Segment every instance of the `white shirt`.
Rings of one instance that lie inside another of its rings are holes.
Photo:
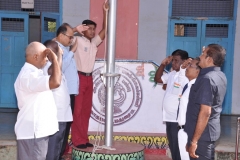
[[[44,76],[43,71],[30,64],[26,62],[22,68],[15,82],[14,86],[17,98],[19,111],[17,118],[17,121],[15,125],[15,132],[18,139],[29,139],[45,137],[53,134],[57,132],[58,130],[57,111],[52,92],[49,87],[49,76]]]
[[[179,72],[173,71],[170,72],[170,73],[162,75],[161,80],[162,78],[163,84],[167,84],[167,86],[163,100],[163,121],[170,122],[177,122],[177,113],[179,102],[179,98],[182,92],[183,88],[188,81],[187,77],[185,75],[185,69],[181,69],[181,66]]]
[[[72,113],[70,103],[70,97],[68,92],[67,83],[66,79],[65,78],[64,74],[62,74],[62,78],[60,86],[57,88],[52,90],[55,102],[57,108],[57,112],[58,122],[68,122],[73,120],[72,115]],[[50,67],[51,63],[52,62],[48,62],[46,66],[43,69],[45,75],[48,75],[48,68]]]
[[[77,70],[76,65],[76,63],[74,59],[74,53],[71,51],[69,51],[69,47],[66,47],[61,44],[62,43],[57,42],[62,49],[63,51],[62,69],[62,71],[64,74],[67,80],[67,83],[69,94],[73,94],[77,95],[79,91],[79,79]]]
[[[187,88],[181,96],[182,97],[178,100],[180,100],[179,109],[178,120],[177,118],[178,123],[180,126],[185,125],[186,119],[186,112],[188,103],[190,90],[193,84],[195,83],[196,79],[196,78],[188,82],[188,86]]]

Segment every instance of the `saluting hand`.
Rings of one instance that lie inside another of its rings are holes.
[[[46,48],[44,51],[44,52],[48,58],[50,62],[54,62],[52,61],[57,60],[57,56],[56,55],[50,48]]]
[[[84,33],[83,32],[87,30],[88,30],[89,27],[85,24],[80,24],[82,25],[78,25],[76,28],[77,32],[82,35],[84,35]]]
[[[172,56],[169,56],[163,60],[161,64],[165,66],[171,63],[172,59]]]
[[[71,46],[70,47],[70,51],[75,52],[77,48],[78,44],[77,41],[77,37],[73,45]]]
[[[190,63],[191,65],[192,58],[188,58],[188,59],[184,61],[184,62],[181,66],[182,69],[188,68],[187,67]]]

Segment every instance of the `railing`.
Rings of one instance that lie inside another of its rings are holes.
[[[240,124],[240,117],[238,117],[237,121],[237,125],[236,136],[236,140],[235,153],[235,160],[238,160],[238,156],[239,142],[239,138]]]

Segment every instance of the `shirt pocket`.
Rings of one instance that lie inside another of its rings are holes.
[[[173,85],[172,92],[171,93],[175,95],[181,95],[182,88],[180,84],[176,82],[175,81]]]

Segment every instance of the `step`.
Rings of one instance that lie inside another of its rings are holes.
[[[216,142],[215,155],[215,160],[235,160],[235,142],[230,142],[232,141],[227,138],[224,138],[220,139],[220,140]],[[238,153],[238,159],[240,159],[240,153]],[[238,151],[239,152],[240,150],[240,146]]]

